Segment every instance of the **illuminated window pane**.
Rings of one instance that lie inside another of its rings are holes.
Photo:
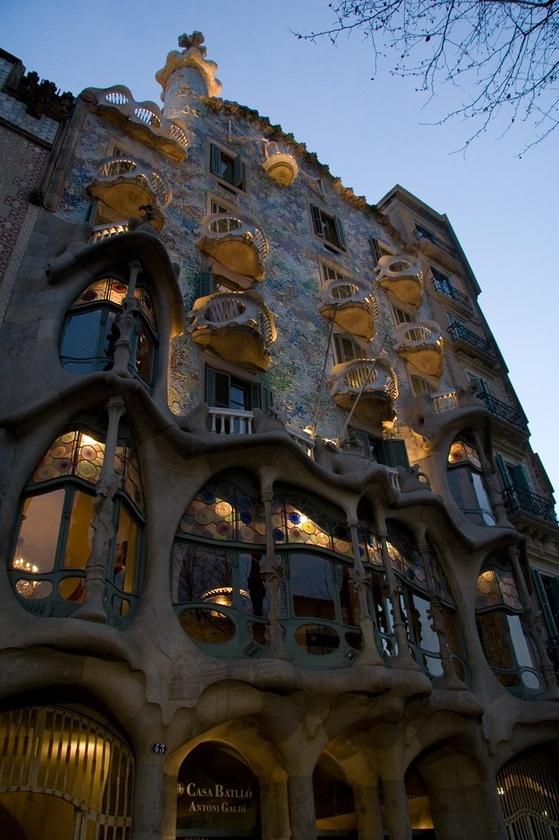
[[[121,591],[130,593],[134,591],[136,573],[138,549],[138,527],[135,521],[123,505],[120,505],[119,522],[116,540],[114,566],[114,573],[113,582],[115,587]]]
[[[16,591],[19,596],[27,600],[39,600],[48,597],[52,594],[52,583],[47,580],[34,580],[31,578],[23,578],[16,581],[15,586]]]
[[[94,497],[80,491],[75,491],[73,499],[71,515],[69,525],[63,564],[65,568],[85,569],[88,558],[91,552],[93,535],[91,524],[93,517]]]
[[[60,597],[66,600],[78,603],[83,603],[85,597],[84,578],[78,577],[65,577],[59,582],[58,589]]]
[[[25,499],[22,514],[16,549],[11,564],[11,568],[32,574],[39,574],[52,571],[55,559],[65,494],[64,489],[59,489],[51,492]]]

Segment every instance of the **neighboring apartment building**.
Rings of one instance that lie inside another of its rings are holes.
[[[529,444],[527,421],[477,299],[480,290],[448,220],[398,185],[374,207],[342,185],[303,145],[251,109],[219,98],[221,87],[198,32],[182,38],[156,77],[163,88],[163,107],[138,101],[124,85],[64,96],[1,52],[0,137],[2,472],[1,545],[0,836],[18,840],[150,840],[189,837],[315,838],[555,838],[559,836],[557,745],[559,738],[559,536],[550,481]]]

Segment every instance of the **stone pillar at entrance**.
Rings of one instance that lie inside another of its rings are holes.
[[[358,834],[359,840],[383,840],[383,831],[382,818],[378,792],[378,785],[355,785],[354,783],[353,788],[358,828]]]
[[[382,779],[383,788],[385,816],[389,832],[390,840],[411,840],[411,832],[407,804],[407,799],[404,779],[402,777],[394,779]]]
[[[163,761],[154,756],[153,761],[136,765],[134,792],[134,805],[132,825],[132,840],[160,840],[162,834],[164,774]],[[176,799],[176,779],[173,785],[174,795]],[[172,840],[176,837],[173,824]],[[164,834],[165,840],[168,840],[168,836]]]
[[[308,776],[289,776],[288,781],[289,813],[292,840],[315,840],[316,836],[314,794],[312,774]]]
[[[263,840],[290,840],[289,805],[287,782],[260,782],[261,831]]]

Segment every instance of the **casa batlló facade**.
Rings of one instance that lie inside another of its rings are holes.
[[[357,838],[361,840],[553,838],[559,837],[558,742],[559,590],[558,531],[551,488],[539,459],[530,449],[527,420],[507,377],[507,368],[477,302],[479,288],[448,219],[398,185],[373,207],[346,187],[305,146],[253,110],[219,97],[222,89],[199,32],[183,36],[158,73],[164,107],[140,101],[123,85],[62,95],[8,53],[0,53],[0,171],[1,465],[0,836],[16,840],[150,840],[177,838]]]

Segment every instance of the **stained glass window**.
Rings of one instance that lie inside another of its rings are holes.
[[[468,462],[478,469],[482,468],[479,455],[474,445],[462,439],[457,439],[451,446],[449,451],[448,460],[449,464]]]
[[[253,492],[248,492],[230,481],[218,477],[206,484],[190,504],[181,521],[180,528],[182,532],[211,539],[254,544],[265,544],[265,522],[264,507]]]
[[[60,354],[64,368],[75,373],[86,373],[98,370],[110,370],[113,364],[115,343],[119,337],[117,320],[128,292],[127,284],[114,277],[105,277],[94,282],[75,300],[68,314],[61,337]],[[156,328],[152,302],[145,288],[137,287],[133,293],[138,306],[138,313],[131,337],[131,343],[129,368],[147,384],[151,381],[155,358]]]
[[[272,514],[272,522],[274,530],[275,543],[305,544],[328,549],[344,556],[352,557],[352,547],[350,530],[341,517],[337,520],[327,515],[318,505],[294,492],[279,493],[274,499]]]
[[[476,605],[477,609],[485,609],[497,606],[504,606],[514,610],[522,610],[522,604],[512,569],[504,565],[491,564],[485,566],[478,578],[477,585],[477,596]]]

